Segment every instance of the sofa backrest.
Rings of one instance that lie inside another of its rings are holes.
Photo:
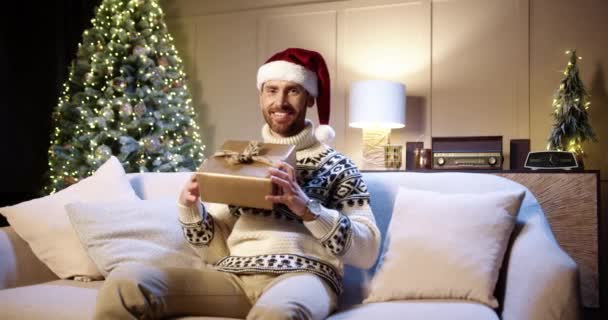
[[[479,173],[437,172],[389,172],[377,171],[375,172],[363,172],[363,178],[367,185],[371,196],[371,206],[379,229],[382,235],[382,252],[384,248],[386,234],[391,218],[395,198],[400,186],[424,190],[449,193],[480,193],[501,190],[526,190],[526,194],[517,220],[522,223],[533,215],[542,212],[536,199],[526,187],[505,178],[489,174]],[[128,174],[131,183],[137,195],[143,199],[172,198],[176,199],[183,185],[193,173],[187,172],[177,173],[142,173]],[[365,295],[369,282],[381,258],[379,258],[375,266],[368,271],[346,266],[344,283],[345,293],[341,296],[340,309],[360,302]]]
[[[521,208],[539,205],[532,194],[522,185],[508,179],[489,174],[477,173],[437,172],[389,172],[377,171],[375,172],[363,172],[363,176],[371,195],[371,205],[379,228],[384,238],[391,216],[395,197],[400,186],[418,189],[450,193],[486,192],[500,190],[515,190],[524,189],[527,193]],[[142,199],[177,198],[181,189],[186,181],[191,177],[192,172],[179,172],[175,173],[133,173],[127,174],[136,193]],[[524,215],[519,215],[519,220],[528,218]]]
[[[371,205],[379,228],[384,238],[391,216],[396,195],[400,186],[416,189],[447,193],[480,193],[496,191],[519,190],[526,190],[526,195],[522,204],[522,208],[538,205],[537,201],[530,191],[523,185],[508,179],[490,174],[478,173],[443,172],[378,172],[364,172],[363,176],[371,196]],[[519,219],[528,219],[523,214]]]

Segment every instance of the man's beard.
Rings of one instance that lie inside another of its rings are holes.
[[[284,107],[282,108],[270,110],[264,113],[264,117],[266,122],[269,126],[271,130],[275,133],[285,137],[296,135],[298,133],[305,127],[305,121],[302,116],[298,115],[295,109],[288,107]],[[286,123],[276,123],[274,118],[272,114],[278,112],[287,112],[289,117],[293,117],[290,122]]]

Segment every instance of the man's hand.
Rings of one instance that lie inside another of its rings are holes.
[[[308,196],[304,192],[298,184],[295,175],[295,169],[290,165],[282,161],[274,168],[270,168],[269,171],[270,178],[273,183],[277,184],[282,192],[278,195],[268,195],[264,198],[274,203],[281,203],[287,206],[292,212],[306,221],[313,219],[307,214],[308,212],[306,205],[309,200]]]
[[[199,196],[199,186],[197,182],[197,177],[194,173],[184,186],[180,194],[179,199],[179,203],[185,206],[190,207],[197,203]]]

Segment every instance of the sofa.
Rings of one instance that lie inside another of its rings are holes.
[[[523,186],[505,178],[482,173],[430,172],[363,172],[372,199],[371,204],[378,225],[384,240],[390,222],[396,195],[400,186],[422,190],[428,190],[446,193],[480,193],[496,190],[524,190],[525,194],[502,263],[494,294],[500,304],[496,309],[474,301],[459,299],[414,299],[367,303],[362,303],[380,263],[368,270],[363,270],[346,266],[344,280],[344,292],[340,298],[338,311],[329,317],[333,320],[346,319],[503,319],[507,320],[578,319],[580,314],[577,267],[575,263],[557,244],[540,206],[534,196]],[[23,239],[10,226],[0,228],[0,319],[87,319],[92,317],[95,305],[96,294],[103,281],[82,282],[69,279],[60,279],[35,256]],[[126,174],[136,194],[142,199],[173,198],[191,173],[181,172],[177,173],[132,173]],[[188,317],[183,319],[217,319]],[[387,242],[383,242],[383,253]]]

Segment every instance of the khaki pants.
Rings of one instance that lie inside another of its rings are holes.
[[[309,273],[237,275],[208,268],[199,269],[177,268],[161,268],[140,264],[129,264],[113,270],[98,293],[95,319],[152,319],[185,316],[208,316],[271,320],[276,319],[324,319],[335,309],[337,301],[335,293],[321,278]]]

